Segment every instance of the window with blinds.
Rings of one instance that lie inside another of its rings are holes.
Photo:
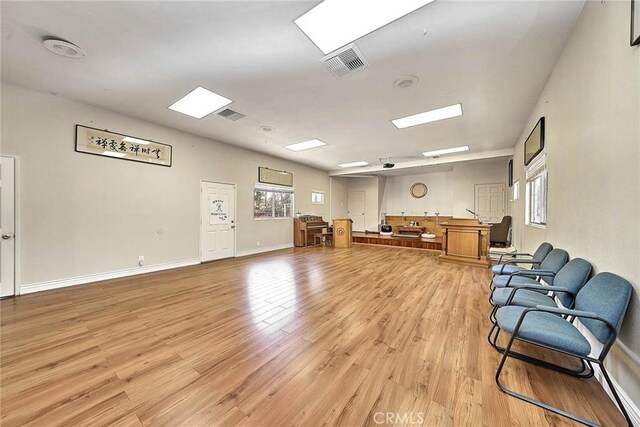
[[[525,221],[527,225],[542,227],[546,227],[547,221],[548,182],[548,176],[546,166],[546,154],[542,153],[535,161],[530,164],[526,171],[526,186]]]

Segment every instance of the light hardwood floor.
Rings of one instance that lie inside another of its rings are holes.
[[[23,296],[1,301],[1,426],[43,425],[115,425],[262,426],[377,425],[389,413],[399,413],[398,425],[453,426],[571,426],[571,422],[502,394],[493,381],[499,355],[486,343],[488,270],[437,262],[437,252],[356,244],[348,250],[325,247],[295,249]],[[515,361],[507,363],[504,379],[509,386],[609,426],[623,425],[623,419],[596,380],[581,381]]]

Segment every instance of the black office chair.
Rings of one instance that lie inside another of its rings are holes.
[[[492,244],[508,246],[509,242],[509,233],[511,225],[512,220],[512,216],[504,216],[500,223],[492,224],[490,228],[490,240]]]

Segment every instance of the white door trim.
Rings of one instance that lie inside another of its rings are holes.
[[[202,227],[203,223],[202,212],[202,196],[201,192],[203,183],[220,184],[233,186],[234,192],[234,211],[236,218],[235,224],[236,226],[234,234],[234,243],[233,258],[237,257],[237,232],[238,228],[237,226],[238,222],[237,219],[238,215],[237,208],[237,184],[228,182],[216,181],[211,180],[201,179],[199,185],[199,219],[199,234],[198,238],[199,244],[198,258],[202,264]]]
[[[21,283],[21,260],[20,256],[21,252],[21,237],[20,204],[21,193],[20,176],[20,157],[15,155],[7,154],[2,154],[2,157],[12,158],[14,161],[14,237],[14,248],[15,252],[14,257],[14,296],[20,295]]]

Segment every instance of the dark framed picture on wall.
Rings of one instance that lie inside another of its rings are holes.
[[[632,46],[640,45],[640,4],[635,0],[631,0],[631,35],[630,42]]]
[[[512,187],[513,185],[513,159],[511,159],[508,163],[508,183],[509,187]]]
[[[524,143],[524,166],[528,165],[544,148],[545,134],[545,118],[543,115],[539,120]]]

